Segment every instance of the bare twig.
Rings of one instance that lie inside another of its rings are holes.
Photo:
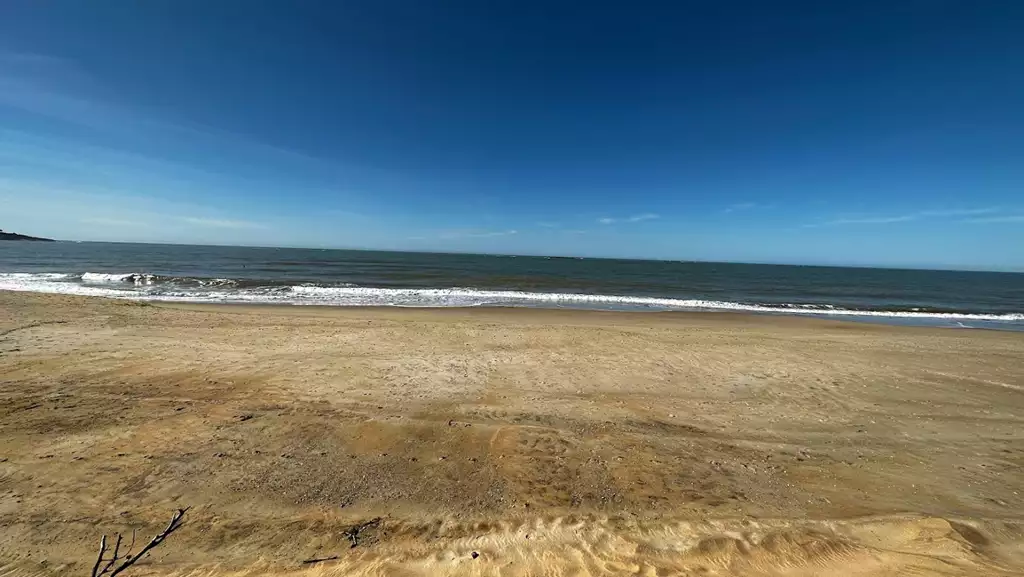
[[[132,533],[132,539],[130,544],[126,552],[126,556],[130,556],[132,551],[134,548],[136,540],[137,530],[133,528]]]
[[[91,577],[114,577],[133,565],[152,549],[161,544],[168,536],[181,527],[183,517],[190,508],[186,507],[175,512],[166,528],[160,533],[153,537],[150,542],[136,554],[132,555],[131,552],[134,548],[137,533],[133,530],[132,541],[124,555],[120,554],[120,547],[123,539],[121,533],[117,534],[114,548],[111,557],[101,569],[102,562],[107,550],[107,535],[102,536],[100,550],[92,572]]]
[[[100,548],[97,559],[92,570],[91,577],[97,577],[99,574],[99,569],[104,555],[106,551],[106,535],[103,535],[101,538]]]
[[[361,532],[367,529],[379,526],[382,520],[381,516],[368,521],[352,526],[343,533],[343,536],[349,539],[351,546],[350,548],[354,548],[358,546],[359,538]]]
[[[99,573],[99,575],[106,574],[114,564],[119,558],[119,551],[122,540],[122,537],[120,533],[117,533],[116,539],[115,546],[111,557],[103,568]]]

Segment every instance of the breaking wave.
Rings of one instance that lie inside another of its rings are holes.
[[[752,304],[724,301],[612,295],[482,290],[467,288],[433,289],[346,288],[330,287],[296,286],[291,288],[292,294],[323,302],[311,303],[320,304],[416,306],[527,306],[531,305],[556,307],[577,306],[584,308],[623,310],[651,309],[660,310],[718,310],[775,313],[852,316],[891,316],[898,317],[1022,321],[1024,314],[998,314],[885,310],[861,310],[840,308],[830,305],[804,304]]]
[[[145,273],[98,273],[86,272],[81,275],[82,282],[89,284],[124,283],[139,286],[145,286],[163,283],[168,284],[206,286],[233,286],[238,282],[231,279],[164,276]]]
[[[749,303],[713,300],[639,296],[503,290],[482,290],[471,288],[393,288],[361,287],[343,283],[327,286],[320,284],[271,283],[251,280],[163,276],[145,273],[101,273],[87,272],[82,274],[60,273],[0,273],[0,290],[24,291],[158,301],[345,306],[464,307],[485,306],[514,306],[548,308],[580,308],[606,310],[726,311],[847,317],[888,317],[926,320],[1024,322],[1024,313],[1001,313],[924,310],[920,308],[884,310],[847,308],[825,304],[805,304]]]

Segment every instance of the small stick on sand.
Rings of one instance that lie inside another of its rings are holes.
[[[335,560],[337,560],[341,557],[336,555],[331,557],[319,558],[308,559],[302,561],[302,564],[312,564]]]

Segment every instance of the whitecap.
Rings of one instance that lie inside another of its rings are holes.
[[[232,282],[214,282],[199,290],[151,284],[153,276],[141,273],[87,273],[80,275],[81,283],[68,281],[78,276],[61,273],[0,273],[0,290],[26,291],[162,301],[346,306],[455,307],[496,306],[520,306],[548,308],[572,307],[598,309],[685,311],[727,311],[839,317],[883,317],[929,320],[1024,322],[1024,313],[973,313],[842,309],[833,305],[793,304],[764,305],[712,300],[572,293],[553,293],[463,288],[410,289],[303,285],[276,287],[232,288]]]
[[[81,280],[86,283],[131,283],[137,286],[148,285],[154,282],[156,276],[145,273],[100,273],[86,272],[81,275]]]
[[[965,319],[1003,321],[1023,321],[1024,317],[1022,313],[992,314],[859,310],[837,308],[831,305],[791,304],[771,306],[712,300],[568,293],[549,293],[481,290],[465,288],[437,289],[405,289],[293,286],[292,292],[302,296],[296,304],[379,305],[421,306],[426,307],[493,305],[507,304],[512,305],[532,304],[561,306],[572,305],[599,308],[611,306],[668,310],[715,310],[812,315],[938,319]]]

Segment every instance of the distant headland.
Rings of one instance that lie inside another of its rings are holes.
[[[32,241],[55,242],[53,239],[29,236],[11,232],[7,232],[0,229],[0,241],[4,240],[13,241]]]

